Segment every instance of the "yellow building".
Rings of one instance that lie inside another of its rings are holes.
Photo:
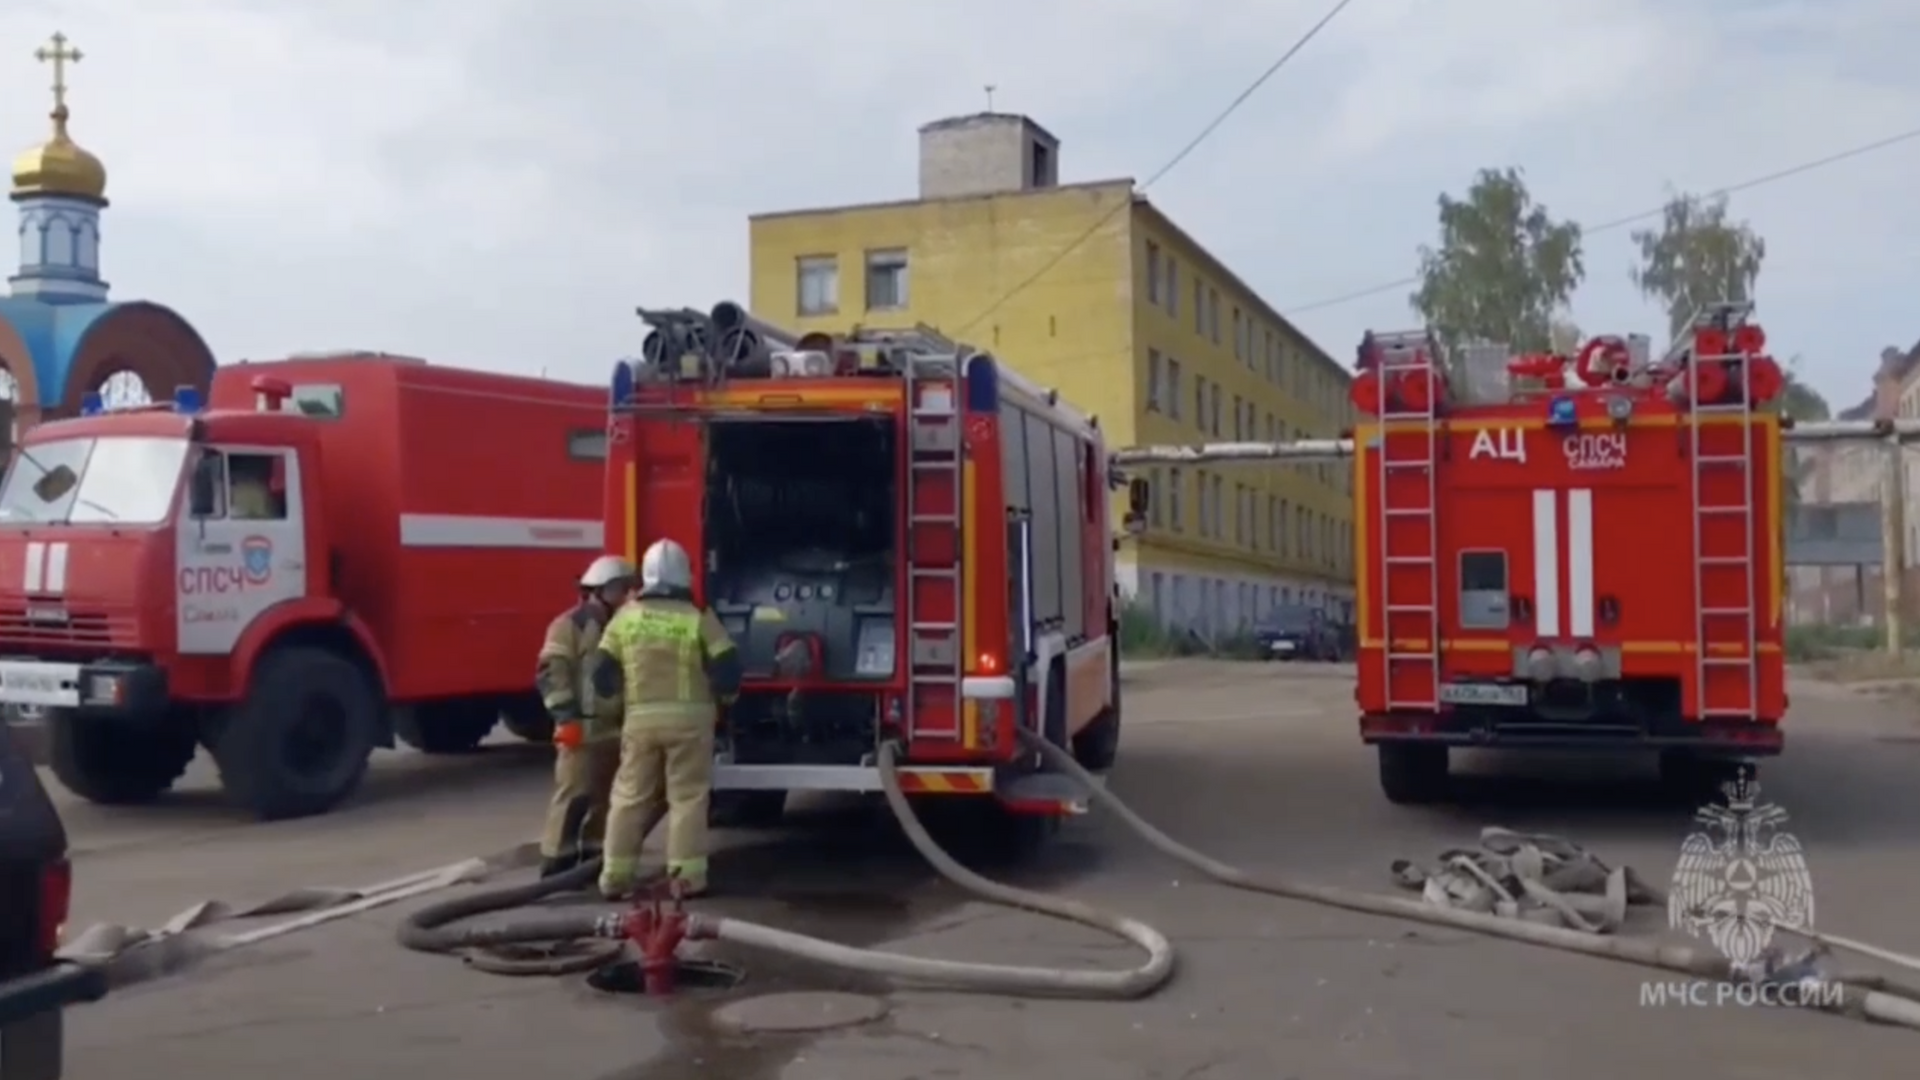
[[[932,123],[920,130],[920,197],[896,202],[760,214],[750,219],[751,306],[762,318],[803,331],[909,327],[921,322],[985,350],[1098,417],[1110,447],[1330,436],[1351,425],[1350,375],[1124,179],[1063,185],[1058,182],[1059,143],[1023,115],[981,114]],[[1216,632],[1246,624],[1277,604],[1305,603],[1347,615],[1352,595],[1350,476],[1345,465],[1245,465],[1148,470],[1154,499],[1145,533],[1126,541],[1119,557],[1122,586],[1171,623]]]

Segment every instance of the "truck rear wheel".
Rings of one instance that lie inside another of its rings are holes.
[[[465,703],[440,703],[417,706],[403,711],[394,724],[396,736],[407,745],[427,754],[460,754],[474,751],[494,729],[499,716],[493,708]]]
[[[1449,778],[1449,762],[1448,747],[1436,744],[1387,742],[1377,746],[1381,789],[1391,803],[1403,805],[1418,805],[1439,801],[1447,793]]]
[[[553,718],[542,709],[520,709],[510,708],[502,714],[502,722],[511,734],[529,743],[550,744],[554,734]]]
[[[1072,752],[1077,762],[1089,772],[1102,772],[1111,769],[1116,761],[1121,737],[1121,687],[1117,647],[1113,653],[1110,675],[1110,706],[1072,738]]]
[[[47,717],[49,764],[56,777],[69,792],[101,805],[129,805],[152,802],[171,788],[188,767],[197,749],[192,727],[177,730],[170,726],[146,727],[55,711]]]
[[[291,648],[270,653],[254,671],[250,693],[221,731],[213,751],[228,797],[263,820],[287,819],[325,813],[354,792],[364,778],[375,739],[379,705],[375,692],[356,665],[332,652],[313,648]]]
[[[743,790],[714,792],[710,799],[709,821],[712,826],[722,828],[771,828],[780,824],[784,817],[788,796],[786,791]]]

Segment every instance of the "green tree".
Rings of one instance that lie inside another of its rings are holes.
[[[1534,201],[1518,168],[1482,170],[1461,199],[1443,193],[1438,199],[1439,245],[1420,247],[1419,286],[1409,301],[1446,346],[1478,340],[1506,344],[1518,352],[1541,351],[1550,346],[1554,322],[1585,275],[1581,230],[1577,223],[1554,220],[1545,206]]]
[[[1659,227],[1636,231],[1632,236],[1640,251],[1640,263],[1631,270],[1632,280],[1644,295],[1661,303],[1668,317],[1670,336],[1676,338],[1695,314],[1710,303],[1750,301],[1767,252],[1765,242],[1746,222],[1729,220],[1726,195],[1702,197],[1672,192]]]
[[[1785,388],[1778,404],[1781,413],[1795,420],[1825,420],[1831,418],[1831,409],[1824,397],[1802,378],[1803,361],[1796,356],[1784,365]],[[1801,504],[1800,488],[1811,469],[1811,461],[1798,445],[1788,445],[1783,462],[1783,505],[1790,514]]]

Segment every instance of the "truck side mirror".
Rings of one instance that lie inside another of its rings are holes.
[[[74,470],[65,464],[59,464],[44,473],[33,482],[32,489],[36,497],[46,503],[56,502],[72,491],[77,484],[78,478]]]

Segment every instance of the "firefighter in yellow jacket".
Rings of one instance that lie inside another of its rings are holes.
[[[614,773],[618,763],[622,704],[617,694],[595,694],[590,673],[604,629],[626,599],[635,575],[631,564],[620,557],[608,555],[596,559],[579,580],[580,601],[551,622],[539,655],[537,681],[546,709],[553,720],[556,750],[555,783],[541,842],[542,876],[561,873],[594,856],[604,833]]]
[[[684,896],[704,893],[708,882],[708,815],[718,707],[737,695],[743,672],[737,650],[716,616],[693,603],[691,562],[684,547],[662,539],[643,554],[637,597],[617,613],[601,638],[595,671],[596,691],[603,695],[624,694],[625,710],[619,764],[613,787],[600,889],[609,899],[627,895],[635,886],[641,845],[664,806],[668,826],[666,870]]]

